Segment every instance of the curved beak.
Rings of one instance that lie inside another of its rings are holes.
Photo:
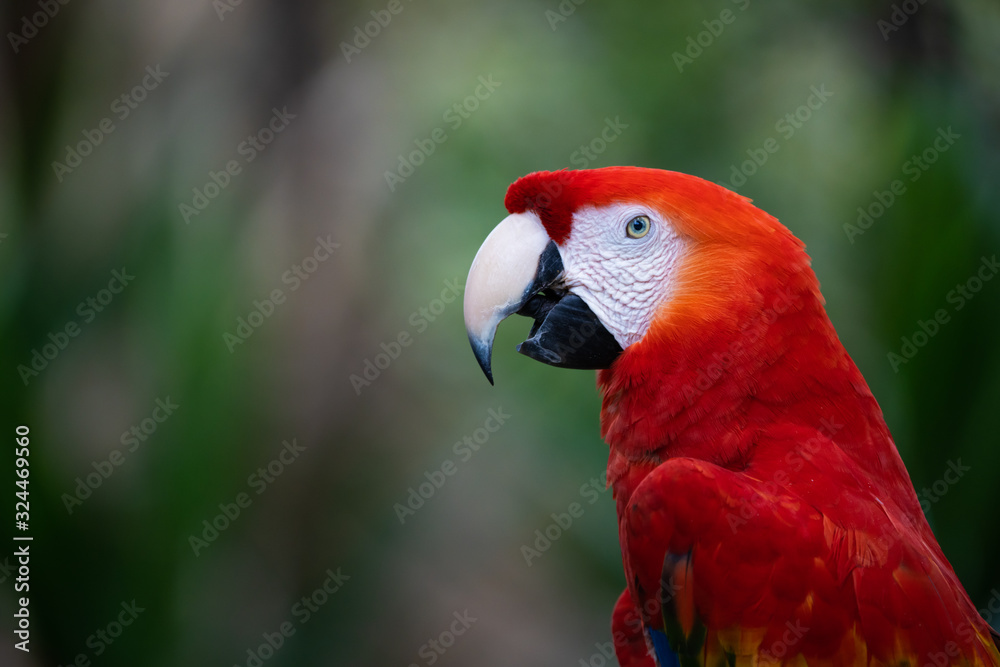
[[[607,368],[622,351],[618,343],[579,297],[570,293],[563,284],[565,271],[558,247],[551,241],[536,214],[526,212],[508,216],[489,234],[473,261],[465,287],[464,304],[465,323],[471,346],[482,370],[492,385],[491,355],[494,338],[499,323],[514,313],[533,318],[535,322],[528,339],[518,346],[518,351],[532,358],[555,366],[583,369]]]

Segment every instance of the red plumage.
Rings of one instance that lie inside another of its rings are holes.
[[[653,665],[646,653],[646,639],[661,631],[684,664],[807,662],[811,664],[1000,664],[990,629],[976,611],[933,536],[874,396],[834,331],[803,245],[778,221],[735,193],[692,176],[657,170],[619,167],[584,171],[538,172],[512,184],[504,202],[511,213],[535,210],[552,239],[562,245],[572,232],[573,213],[584,207],[631,201],[655,208],[690,244],[673,292],[640,342],[627,347],[611,368],[598,372],[598,386],[603,394],[602,435],[611,447],[607,477],[616,497],[627,588],[614,611],[615,642],[621,665]]]

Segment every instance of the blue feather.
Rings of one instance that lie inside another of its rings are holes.
[[[668,638],[665,633],[659,630],[652,629],[648,629],[647,632],[653,646],[655,655],[657,662],[660,667],[680,667],[678,655],[671,649]]]

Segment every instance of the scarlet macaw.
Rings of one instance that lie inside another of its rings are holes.
[[[532,173],[511,184],[504,201],[509,214],[486,239],[470,269],[464,301],[467,330],[476,358],[492,384],[491,353],[496,328],[509,314],[523,314],[536,321],[519,352],[556,367],[595,369],[602,398],[601,431],[610,448],[607,480],[615,495],[627,587],[612,612],[613,640],[621,666],[802,664],[817,665],[1000,665],[996,635],[975,609],[933,535],[876,400],[833,329],[803,244],[774,218],[727,189],[686,174],[631,167]]]

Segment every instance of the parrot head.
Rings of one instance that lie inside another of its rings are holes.
[[[554,366],[579,369],[609,369],[620,357],[678,342],[674,334],[683,331],[690,340],[710,322],[738,327],[739,314],[763,309],[776,292],[790,287],[819,295],[803,245],[773,217],[751,205],[750,200],[713,183],[682,173],[635,167],[612,167],[597,169],[531,173],[511,184],[504,201],[509,214],[488,236],[472,262],[464,297],[465,320],[471,346],[487,378],[492,382],[491,356],[494,337],[499,323],[514,313],[534,319],[528,338],[517,347],[522,354]]]

